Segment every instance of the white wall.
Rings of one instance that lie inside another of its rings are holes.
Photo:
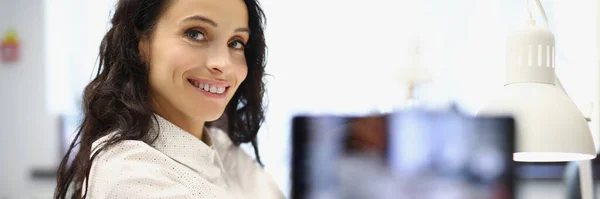
[[[21,40],[22,54],[20,62],[13,64],[0,64],[0,198],[31,198],[25,193],[31,193],[29,188],[31,184],[29,177],[31,169],[35,167],[54,167],[59,157],[57,124],[55,118],[46,112],[44,85],[45,80],[44,53],[44,30],[43,17],[44,12],[42,0],[0,0],[0,34],[4,34],[7,29],[12,27],[16,29]]]
[[[99,47],[101,40],[108,29],[111,11],[117,0],[41,0],[45,3],[44,6],[46,29],[45,35],[46,49],[46,64],[47,72],[46,77],[47,107],[51,112],[59,114],[76,114],[80,112],[78,102],[81,98],[83,89],[91,79],[93,73],[93,69],[96,69]]]

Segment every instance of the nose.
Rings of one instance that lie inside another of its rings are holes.
[[[210,71],[214,73],[225,73],[229,72],[230,69],[232,64],[231,59],[231,57],[228,46],[222,45],[224,46],[215,46],[211,48],[207,57],[207,66]]]

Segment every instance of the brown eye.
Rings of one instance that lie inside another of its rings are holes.
[[[245,44],[241,41],[240,40],[236,40],[232,42],[227,45],[231,48],[233,48],[239,50],[239,49],[243,49],[245,48]]]
[[[186,36],[191,39],[197,41],[201,41],[205,39],[205,34],[200,31],[192,29],[185,31]]]

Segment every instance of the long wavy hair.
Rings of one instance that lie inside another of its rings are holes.
[[[83,96],[83,119],[75,137],[62,161],[58,170],[57,186],[55,191],[54,198],[85,198],[87,192],[82,194],[83,187],[87,187],[87,183],[83,183],[89,174],[92,163],[99,152],[124,140],[141,140],[149,142],[146,137],[156,119],[149,97],[149,65],[141,59],[138,44],[142,37],[150,37],[156,22],[171,1],[165,0],[119,0],[111,22],[112,26],[103,38],[100,46],[98,71],[95,77],[85,88]],[[259,128],[264,119],[264,110],[263,103],[264,85],[263,78],[265,69],[266,47],[264,36],[265,15],[257,0],[244,0],[248,10],[248,25],[251,33],[246,46],[245,55],[248,71],[247,76],[225,109],[224,116],[228,137],[237,145],[244,143],[252,143],[257,162],[262,165],[258,150],[256,138]],[[101,137],[112,132],[116,132],[121,136],[114,136],[95,152],[91,154],[92,143]],[[206,126],[213,126],[215,122],[207,122]],[[70,161],[71,154],[75,157]]]

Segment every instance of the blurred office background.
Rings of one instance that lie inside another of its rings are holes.
[[[365,114],[387,112],[404,108],[408,103],[408,80],[415,71],[429,71],[428,81],[415,87],[414,95],[424,107],[444,110],[454,106],[466,114],[473,115],[492,98],[504,83],[506,40],[508,33],[517,28],[525,16],[525,0],[381,0],[363,1],[341,0],[309,0],[299,1],[261,0],[268,19],[266,34],[269,50],[267,69],[268,105],[266,120],[259,134],[260,151],[267,170],[286,193],[289,189],[289,134],[292,115],[303,113]],[[25,198],[50,198],[54,187],[54,171],[64,152],[66,145],[78,124],[79,104],[82,89],[90,79],[96,66],[99,43],[109,24],[110,14],[116,0],[0,0],[0,37],[13,30],[17,33],[21,55],[17,62],[0,62],[0,199]],[[568,93],[584,112],[591,115],[590,127],[597,143],[599,131],[599,46],[600,4],[594,0],[543,0],[557,46],[557,73]],[[519,184],[518,198],[564,198],[565,187],[561,178],[552,180],[523,180]],[[532,5],[534,16],[541,22],[537,12]]]

